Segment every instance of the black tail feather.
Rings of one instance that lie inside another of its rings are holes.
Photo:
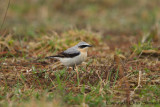
[[[45,59],[49,59],[57,57],[55,56],[47,56],[49,57],[45,57]]]

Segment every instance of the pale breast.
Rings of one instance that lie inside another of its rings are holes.
[[[87,52],[81,52],[81,58],[83,61],[87,59]]]

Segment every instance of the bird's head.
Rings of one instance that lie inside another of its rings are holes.
[[[79,42],[77,45],[79,50],[82,51],[86,52],[90,46],[91,47],[93,46],[88,44],[88,43],[81,41],[83,42]]]

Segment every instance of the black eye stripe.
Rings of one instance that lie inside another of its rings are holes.
[[[89,45],[82,45],[78,47],[83,48],[84,48],[88,46]]]

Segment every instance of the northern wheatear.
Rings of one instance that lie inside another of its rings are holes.
[[[60,62],[64,65],[68,67],[73,67],[73,71],[74,70],[75,66],[81,64],[82,62],[86,60],[87,56],[88,47],[92,47],[93,46],[88,44],[88,43],[81,41],[83,42],[80,42],[76,45],[62,52],[57,55],[46,57],[47,59],[50,58],[54,58],[60,60]]]

